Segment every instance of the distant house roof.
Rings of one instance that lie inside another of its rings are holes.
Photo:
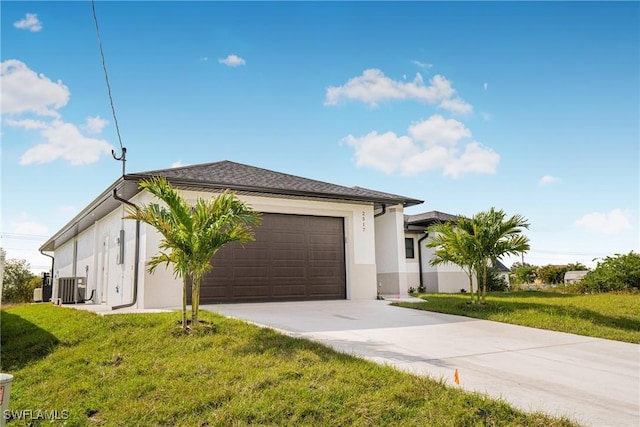
[[[498,260],[494,263],[493,267],[497,270],[501,272],[510,272],[510,269],[506,267],[503,263]]]
[[[458,216],[445,213],[437,211],[430,211],[419,214],[411,215],[404,215],[405,228],[408,228],[409,226],[418,227],[426,227],[434,223],[440,222],[453,221],[457,221]]]
[[[120,206],[120,202],[114,199],[113,195],[128,200],[140,192],[139,181],[152,176],[163,176],[175,187],[187,190],[204,191],[232,190],[240,194],[260,194],[317,199],[339,200],[372,203],[377,208],[387,205],[397,205],[410,206],[421,204],[421,200],[359,187],[347,187],[228,161],[149,171],[124,175],[117,180],[60,230],[40,247],[40,251],[51,251],[88,228],[95,222]]]
[[[567,284],[578,282],[580,281],[587,275],[588,271],[584,270],[586,271],[569,271],[565,273],[564,278],[564,283]]]

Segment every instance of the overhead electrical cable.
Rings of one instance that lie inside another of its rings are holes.
[[[93,0],[91,2],[93,15],[99,47],[99,51],[101,56],[103,70],[105,77],[109,100],[111,108],[121,152],[121,156],[116,156],[115,150],[112,150],[112,155],[114,159],[122,162],[122,175],[125,176],[126,151],[126,147],[123,146],[115,109],[111,89],[110,83],[107,70],[105,57],[102,45],[97,17],[95,7],[95,1]]]

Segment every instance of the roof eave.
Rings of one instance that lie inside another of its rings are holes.
[[[220,183],[211,183],[195,180],[172,178],[166,178],[171,184],[177,186],[202,188],[204,189],[246,191],[244,192],[306,197],[310,198],[333,199],[349,201],[372,202],[389,206],[390,205],[400,204],[406,207],[422,204],[424,201],[408,198],[381,198],[364,196],[346,195],[335,193],[322,193],[300,190],[287,189]],[[127,176],[133,179],[141,180],[149,177],[151,175],[143,174],[132,174]]]
[[[103,192],[57,232],[40,246],[39,250],[43,252],[50,252],[55,250],[61,244],[85,230],[90,224],[104,217],[103,211],[108,211],[107,213],[120,204],[113,197],[113,191],[120,188],[120,192],[124,188],[123,183],[128,189],[127,194],[125,198],[130,198],[139,192],[137,182],[134,189],[131,185],[127,185],[127,181],[132,181],[129,176],[125,175],[114,182]],[[114,203],[108,203],[111,199]],[[105,207],[106,202],[109,206]]]

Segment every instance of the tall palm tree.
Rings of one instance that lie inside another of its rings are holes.
[[[140,188],[148,191],[157,198],[164,202],[165,206],[154,203],[128,208],[125,218],[138,220],[155,228],[162,236],[159,246],[160,252],[152,257],[148,263],[149,272],[153,273],[158,266],[163,264],[167,267],[172,264],[175,277],[183,280],[182,323],[183,330],[187,328],[187,291],[189,279],[192,284],[192,308],[191,325],[197,324],[200,298],[200,287],[203,276],[212,268],[210,260],[220,248],[230,242],[236,241],[243,243],[253,240],[252,227],[260,224],[260,215],[230,192],[225,192],[213,199],[198,199],[194,205],[190,206],[164,177],[152,177],[141,181]]]

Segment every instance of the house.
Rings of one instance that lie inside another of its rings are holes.
[[[415,289],[422,287],[428,292],[455,293],[469,289],[469,280],[467,275],[459,266],[452,264],[444,264],[436,266],[430,265],[430,261],[433,257],[435,249],[426,247],[430,237],[426,231],[429,226],[435,223],[457,220],[457,216],[437,211],[432,211],[414,215],[404,215],[404,221],[405,253],[409,286]],[[474,287],[477,282],[474,278]]]
[[[510,276],[511,270],[507,267],[501,262],[497,261],[493,267],[497,272],[499,276],[500,277],[504,280],[507,286],[510,287],[511,285],[510,280]]]
[[[587,275],[588,271],[567,271],[564,276],[564,284],[572,284],[577,283],[583,280],[586,275]]]
[[[180,305],[183,283],[174,277],[172,269],[157,268],[153,275],[146,270],[146,263],[157,252],[160,236],[152,227],[124,218],[127,206],[145,204],[155,200],[151,194],[138,188],[140,181],[151,176],[162,176],[168,179],[189,202],[201,197],[210,197],[229,189],[262,214],[262,225],[255,229],[255,241],[242,246],[231,244],[219,251],[212,261],[214,267],[202,282],[201,303],[278,301],[332,299],[373,299],[378,294],[406,294],[409,286],[417,280],[415,259],[407,262],[406,230],[404,208],[420,204],[422,200],[356,187],[346,187],[227,161],[123,175],[39,248],[53,257],[54,298],[60,298],[70,284],[82,286],[89,302],[115,307],[158,308]],[[449,283],[456,273],[446,270],[435,272],[424,267],[428,283],[434,283],[430,291],[463,287]],[[429,219],[415,217],[412,224],[426,225]],[[423,240],[411,230],[413,242],[419,247]],[[435,273],[439,281],[431,280]]]

